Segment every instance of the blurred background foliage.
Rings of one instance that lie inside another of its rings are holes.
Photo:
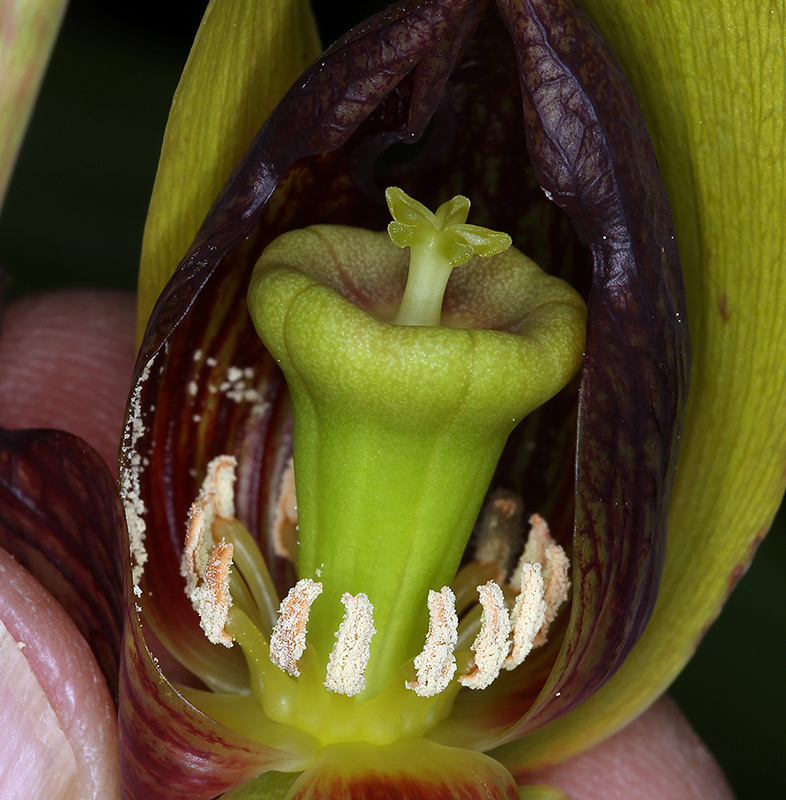
[[[206,2],[137,0],[106,3],[101,0],[72,0],[51,62],[0,221],[0,263],[9,274],[8,299],[33,292],[69,287],[134,289],[144,221],[171,98]],[[671,691],[726,771],[739,800],[781,800],[786,795],[786,515],[782,509],[773,530],[695,656]],[[347,0],[340,4],[319,0],[314,4],[326,45],[373,10],[375,0]]]

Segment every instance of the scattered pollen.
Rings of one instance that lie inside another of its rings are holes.
[[[328,664],[325,685],[330,691],[352,697],[360,693],[365,687],[364,672],[370,656],[370,640],[376,632],[373,623],[373,606],[364,592],[354,596],[345,592],[341,598],[346,610],[344,617],[336,634],[336,642],[331,652]]]
[[[513,640],[511,650],[503,665],[508,670],[512,670],[521,664],[531,651],[536,637],[544,625],[546,614],[546,603],[544,599],[544,584],[541,564],[523,563],[520,568],[520,583],[521,589],[514,606],[511,617],[513,632]]]
[[[457,678],[462,685],[474,689],[483,689],[490,685],[497,677],[510,649],[509,638],[511,627],[510,617],[506,608],[502,591],[499,585],[492,580],[478,587],[480,602],[483,608],[482,612],[480,630],[471,648],[475,655],[475,663],[470,672]]]
[[[150,375],[155,355],[142,370],[132,395],[129,407],[130,425],[125,429],[122,446],[123,458],[119,478],[120,493],[126,518],[132,562],[132,583],[137,586],[142,577],[148,556],[144,544],[146,528],[144,517],[146,508],[141,496],[141,486],[140,477],[143,461],[138,449],[140,441],[146,432],[141,407],[141,392]]]
[[[405,686],[423,697],[431,697],[443,691],[450,683],[457,668],[454,652],[458,638],[458,620],[455,604],[455,595],[449,587],[444,586],[439,593],[430,589],[428,598],[429,626],[423,651],[413,660],[417,676],[415,681],[407,681]]]
[[[302,579],[297,582],[282,601],[279,611],[279,618],[272,632],[270,640],[270,658],[273,663],[283,670],[294,676],[299,676],[298,662],[306,650],[306,631],[310,607],[322,591],[322,584],[309,579]]]

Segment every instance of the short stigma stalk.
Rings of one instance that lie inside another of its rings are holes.
[[[466,223],[470,205],[469,198],[459,195],[444,203],[433,213],[397,187],[389,187],[386,191],[386,200],[393,220],[387,228],[391,241],[398,247],[409,247],[411,252],[407,283],[399,311],[393,322],[400,325],[440,326],[443,299],[448,280],[454,268],[465,263],[474,255],[485,257],[499,253],[511,246],[511,239],[509,235]]]

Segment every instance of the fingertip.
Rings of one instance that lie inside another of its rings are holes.
[[[606,741],[573,759],[546,769],[528,777],[528,781],[553,785],[563,791],[573,800],[719,800],[733,800],[733,794],[718,764],[672,700],[666,696],[630,725]]]
[[[0,426],[11,428],[59,428],[79,435],[96,449],[115,473],[125,405],[130,386],[135,355],[134,337],[135,302],[132,294],[107,291],[65,291],[25,298],[9,305],[4,314],[0,350]]]

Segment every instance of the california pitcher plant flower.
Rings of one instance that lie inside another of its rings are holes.
[[[684,292],[670,208],[643,120],[616,58],[586,15],[573,2],[427,0],[394,4],[335,43],[297,79],[268,116],[276,87],[258,88],[255,71],[236,77],[243,56],[273,51],[257,43],[254,5],[212,2],[187,66],[168,128],[144,244],[140,292],[141,343],[120,460],[120,497],[99,460],[71,437],[47,432],[4,433],[0,457],[2,542],[40,574],[59,572],[56,595],[72,611],[117,693],[124,797],[156,798],[367,796],[371,790],[395,796],[516,797],[528,770],[585,748],[636,714],[660,692],[698,640],[742,557],[742,541],[708,554],[714,574],[689,622],[673,608],[690,606],[704,553],[674,567],[704,529],[685,509],[666,524],[686,398],[690,355]],[[315,46],[303,7],[293,2],[280,17],[292,78]],[[690,414],[682,451],[693,459],[709,421]],[[679,471],[674,485],[677,501],[691,491],[691,471]],[[249,145],[208,210],[224,173]],[[775,489],[760,513],[773,514]],[[660,658],[666,639],[675,656]]]

